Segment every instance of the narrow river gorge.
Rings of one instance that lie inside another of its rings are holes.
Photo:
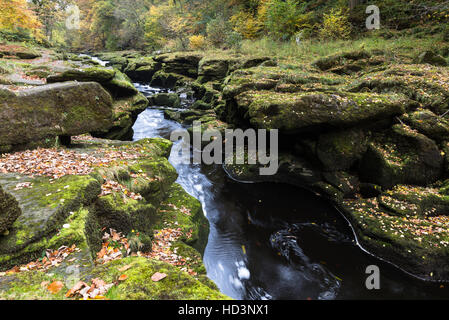
[[[419,280],[363,251],[356,243],[350,225],[328,201],[307,190],[283,184],[265,183],[239,183],[229,178],[221,166],[192,165],[178,164],[177,155],[173,151],[169,159],[179,174],[178,182],[190,194],[201,201],[204,213],[210,222],[209,240],[204,256],[204,262],[209,276],[219,287],[221,292],[235,299],[370,299],[405,298],[418,299],[430,296],[443,298],[447,293],[439,284]],[[164,106],[149,108],[140,114],[134,126],[134,140],[157,137],[170,139],[170,132],[184,127],[175,121],[164,119]],[[365,272],[368,265],[376,265],[380,268],[381,290],[367,290],[364,282],[368,276]],[[136,82],[137,89],[148,97],[163,90]],[[188,108],[192,101],[184,101],[183,105]]]

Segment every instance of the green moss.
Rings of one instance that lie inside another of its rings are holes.
[[[128,76],[117,70],[116,69],[115,74],[113,79],[102,85],[110,92],[112,96],[116,97],[126,97],[133,96],[138,94],[138,90],[134,86]]]
[[[44,250],[48,248],[50,244],[57,244],[65,242],[64,245],[72,245],[71,240],[79,240],[80,238],[70,230],[66,230],[65,235],[71,237],[67,239],[57,234],[62,228],[71,215],[84,206],[91,204],[101,192],[100,185],[95,179],[85,176],[67,176],[50,183],[49,178],[38,178],[31,180],[34,188],[15,191],[11,190],[12,194],[18,199],[23,213],[12,226],[8,235],[0,238],[0,266],[3,270],[9,266],[31,260],[41,255]],[[14,188],[14,180],[3,180],[2,184],[7,188]],[[79,225],[84,218],[73,222]]]
[[[278,129],[282,132],[290,134],[295,133],[302,129],[307,129],[314,126],[323,125],[338,127],[345,127],[352,126],[366,122],[389,118],[403,113],[408,105],[408,99],[399,95],[385,95],[366,93],[333,93],[325,94],[318,92],[296,93],[279,93],[275,94],[271,91],[249,91],[235,97],[237,113],[244,114],[253,127],[269,129]]]
[[[25,272],[17,274],[13,276],[7,276],[2,279],[0,277],[0,298],[8,300],[61,300],[65,299],[65,294],[69,288],[65,286],[57,294],[53,294],[45,288],[47,287],[40,284],[45,283],[51,284],[54,281],[62,281],[64,284],[64,278],[60,275],[50,275],[40,271],[33,271],[31,272]]]
[[[345,213],[352,222],[363,246],[375,254],[400,266],[411,273],[427,279],[437,280],[447,278],[448,274],[449,236],[446,226],[448,222],[447,217],[425,217],[421,218],[415,217],[405,218],[391,213],[381,207],[376,198],[367,200],[344,200],[342,207]]]
[[[155,227],[155,229],[161,229],[170,226],[176,226],[181,228],[183,235],[180,240],[197,249],[200,253],[204,252],[207,242],[209,231],[209,225],[208,221],[204,215],[201,204],[198,200],[189,195],[180,185],[175,183],[170,188],[166,199],[161,204],[158,211],[158,215],[159,221]]]
[[[72,69],[64,72],[58,75],[52,75],[47,78],[47,82],[50,83],[70,81],[77,81],[84,82],[95,81],[101,83],[105,83],[111,81],[115,77],[116,71],[113,69],[109,69],[102,67],[87,67],[89,68],[77,69]]]
[[[228,299],[227,297],[212,289],[185,273],[170,265],[162,262],[153,261],[142,258],[126,258],[126,259],[114,261],[105,265],[97,267],[91,274],[92,277],[98,277],[103,279],[107,282],[111,282],[118,278],[121,274],[118,270],[121,266],[133,264],[132,268],[122,273],[127,275],[128,279],[119,283],[117,287],[109,292],[107,297],[114,300],[215,300]],[[158,282],[151,281],[151,276],[157,272],[168,274],[166,278]]]

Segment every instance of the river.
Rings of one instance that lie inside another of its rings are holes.
[[[370,255],[357,246],[351,229],[347,222],[331,204],[307,190],[287,185],[270,183],[250,184],[238,183],[227,177],[221,166],[215,166],[178,164],[177,154],[173,151],[169,159],[179,173],[178,183],[190,194],[201,201],[204,213],[210,223],[209,241],[204,254],[204,262],[209,276],[218,286],[221,292],[235,299],[263,300],[270,299],[419,299],[448,297],[448,289],[440,284],[427,282],[413,278],[397,268]],[[178,123],[164,118],[163,106],[146,109],[138,118],[134,126],[134,140],[156,137],[169,138],[172,131],[184,127]],[[380,290],[368,290],[364,284],[368,275],[364,272],[369,265],[377,265],[380,270]],[[142,84],[134,85],[148,97],[162,90]]]

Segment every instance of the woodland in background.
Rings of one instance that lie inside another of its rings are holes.
[[[73,51],[127,50],[132,49],[151,51],[158,50],[168,51],[208,49],[212,48],[239,49],[244,41],[261,39],[278,42],[295,42],[299,40],[324,40],[347,39],[358,37],[369,31],[365,28],[366,15],[365,10],[367,5],[374,4],[380,7],[382,30],[376,32],[383,37],[392,37],[391,32],[413,28],[413,32],[440,33],[449,39],[449,1],[425,0],[382,0],[374,1],[352,0],[99,0],[0,0],[0,37],[3,41],[26,42],[36,42],[41,45],[64,48]],[[76,4],[80,10],[80,30],[68,30],[65,23],[70,14],[66,10],[71,4]]]

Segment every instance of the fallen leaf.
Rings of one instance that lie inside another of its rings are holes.
[[[151,278],[152,281],[157,282],[167,277],[168,276],[164,273],[162,273],[156,272]]]
[[[124,274],[122,275],[118,278],[118,281],[125,281],[128,277],[128,276]]]
[[[133,265],[131,264],[127,265],[126,265],[121,268],[117,269],[119,270],[117,271],[124,272],[130,269]]]
[[[60,281],[55,281],[48,285],[47,290],[51,292],[52,294],[56,294],[59,293],[64,286],[64,284]]]

